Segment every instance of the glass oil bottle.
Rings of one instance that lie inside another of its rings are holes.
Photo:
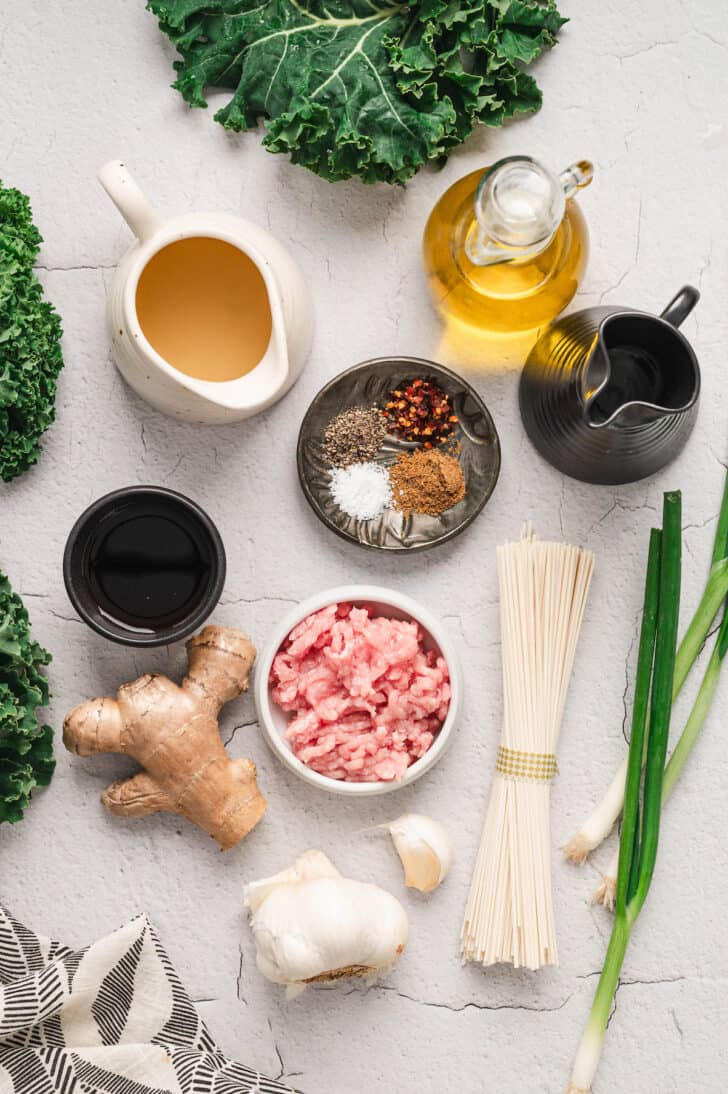
[[[436,307],[446,321],[494,338],[538,329],[556,317],[574,297],[588,258],[588,228],[573,195],[591,182],[594,167],[587,160],[576,163],[557,176],[528,156],[504,158],[485,171],[473,171],[450,187],[435,206],[426,225],[423,243],[424,261],[429,287]]]

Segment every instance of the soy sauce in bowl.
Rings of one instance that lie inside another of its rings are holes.
[[[93,629],[114,641],[137,646],[161,645],[184,637],[197,628],[212,611],[221,594],[225,575],[225,553],[219,533],[204,510],[183,495],[158,487],[131,487],[102,497],[81,515],[69,537],[64,557],[64,577],[69,596],[80,615]]]

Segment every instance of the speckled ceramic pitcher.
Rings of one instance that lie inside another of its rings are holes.
[[[128,383],[143,399],[172,417],[211,425],[250,417],[281,398],[298,378],[309,350],[312,333],[312,303],[303,275],[284,247],[269,233],[247,221],[220,213],[189,213],[163,221],[119,160],[104,165],[98,178],[137,238],[117,268],[108,296],[108,319],[115,362]],[[267,349],[258,364],[244,375],[224,382],[199,379],[176,369],[156,351],[145,336],[137,315],[136,296],[140,277],[153,256],[172,243],[192,237],[225,241],[238,249],[255,264],[265,284],[271,316],[271,332]]]

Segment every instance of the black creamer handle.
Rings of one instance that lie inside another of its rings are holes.
[[[700,298],[700,291],[691,285],[685,285],[678,292],[662,312],[660,317],[675,327],[678,328],[692,311]]]

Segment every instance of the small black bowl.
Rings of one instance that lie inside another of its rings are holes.
[[[196,630],[208,617],[219,600],[225,582],[226,558],[222,540],[212,520],[196,503],[180,493],[158,486],[131,486],[104,495],[85,510],[73,526],[64,550],[63,573],[67,594],[80,617],[96,632],[116,643],[137,647],[152,647],[178,641]],[[133,537],[144,531],[143,554],[140,558]],[[174,550],[178,551],[176,568],[171,560]],[[135,521],[145,521],[145,525],[129,528]],[[169,531],[169,539],[165,539],[165,525]]]

